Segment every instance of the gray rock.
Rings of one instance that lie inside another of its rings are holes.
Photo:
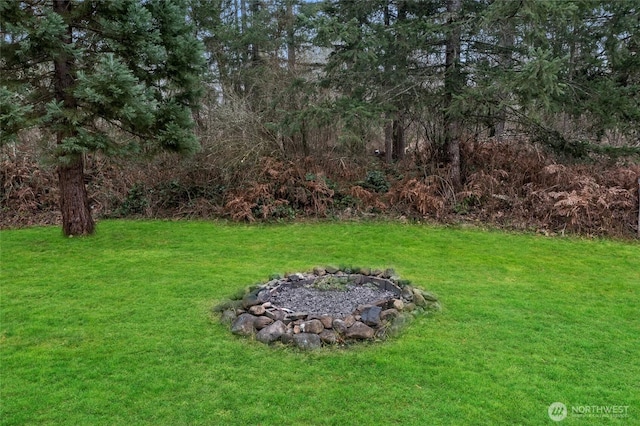
[[[294,320],[306,319],[308,315],[308,312],[295,312],[287,315],[287,318],[291,320],[296,321]]]
[[[348,328],[344,320],[340,319],[334,319],[332,323],[332,328],[338,333],[342,334],[346,333],[346,332]]]
[[[285,324],[281,321],[277,321],[265,327],[260,330],[256,335],[257,340],[263,343],[270,343],[276,341],[282,337],[286,332],[286,328]]]
[[[335,344],[337,341],[337,333],[332,330],[328,330],[324,329],[319,335],[320,338],[323,343],[330,344]]]
[[[313,320],[306,321],[301,324],[300,325],[300,329],[302,333],[310,333],[317,334],[321,333],[324,329],[324,325],[323,324],[320,320],[316,319],[311,319]]]
[[[270,309],[265,312],[265,316],[266,316],[276,321],[280,320],[281,321],[285,319],[286,315],[286,313],[280,309]]]
[[[367,281],[374,284],[382,291],[388,291],[393,293],[397,297],[399,297],[401,293],[401,289],[396,285],[387,279],[376,277],[369,277]]]
[[[231,327],[231,332],[234,334],[247,336],[252,335],[255,331],[254,322],[256,317],[248,313],[244,313],[236,318]]]
[[[280,338],[281,342],[285,344],[288,344],[293,342],[293,338],[294,334],[292,329],[287,328],[285,332]]]
[[[325,269],[326,273],[333,274],[335,274],[340,271],[339,270],[338,268],[331,266],[326,266]]]
[[[306,333],[302,333],[293,335],[293,340],[297,347],[304,350],[312,350],[320,348],[322,344],[321,340],[318,334]]]
[[[351,327],[350,326],[345,334],[345,337],[355,339],[369,339],[373,338],[375,334],[375,330],[367,325],[359,321],[354,323]]]
[[[383,309],[378,306],[371,306],[364,309],[361,314],[361,321],[367,325],[376,327],[380,325],[380,315]]]
[[[405,286],[402,290],[401,295],[403,299],[409,302],[413,301],[414,296],[412,287],[410,286]]]
[[[243,297],[242,302],[243,307],[247,309],[255,305],[260,305],[269,301],[270,295],[268,290],[263,290],[257,291],[257,290],[247,294]]]
[[[289,280],[293,282],[296,282],[304,279],[304,275],[300,273],[293,273],[295,274],[290,274],[288,277]]]
[[[259,317],[255,317],[254,324],[255,329],[260,330],[274,322],[274,320],[266,316],[257,316]]]

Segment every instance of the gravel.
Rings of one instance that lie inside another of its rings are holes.
[[[304,287],[284,286],[280,287],[275,293],[271,295],[270,301],[273,305],[296,312],[306,312],[311,315],[330,315],[336,318],[340,318],[348,316],[360,305],[367,305],[382,300],[389,300],[395,297],[394,293],[385,290],[375,289],[368,286],[358,285],[349,285],[346,290],[342,291],[336,290],[320,290],[313,288]]]

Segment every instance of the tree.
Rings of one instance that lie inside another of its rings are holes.
[[[463,82],[460,67],[461,29],[459,21],[462,7],[461,0],[447,0],[446,4],[448,33],[446,39],[444,86],[445,144],[444,148],[450,169],[450,177],[453,187],[458,189],[461,185],[460,132],[459,112],[452,107],[453,98],[461,94]]]
[[[201,94],[201,77],[204,65],[201,44],[195,37],[193,29],[187,21],[186,2],[179,0],[121,0],[99,1],[59,0],[0,0],[1,30],[0,91],[3,143],[15,140],[15,134],[21,130],[36,127],[55,137],[56,146],[53,156],[57,166],[64,235],[86,235],[94,232],[94,225],[84,180],[84,161],[87,154],[99,151],[111,155],[144,150],[150,152],[166,150],[184,153],[197,151],[198,143],[192,131],[193,124],[192,113]]]
[[[432,72],[424,60],[436,48],[427,41],[431,36],[431,22],[438,8],[437,1],[395,0],[379,0],[363,2],[332,0],[323,3],[323,9],[316,21],[317,36],[315,40],[318,46],[330,50],[321,84],[332,89],[336,94],[332,109],[347,117],[352,116],[365,123],[378,121],[384,127],[386,159],[389,163],[393,157],[400,158],[404,155],[405,140],[404,131],[408,117],[418,114],[421,107],[427,100],[430,88],[425,81]]]

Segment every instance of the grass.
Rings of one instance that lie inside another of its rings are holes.
[[[2,256],[0,338],[1,425],[59,425],[204,424],[208,425],[519,424],[551,424],[546,408],[555,401],[564,402],[571,412],[563,424],[584,424],[586,420],[571,413],[572,406],[628,406],[626,419],[591,418],[589,423],[640,423],[640,323],[638,319],[640,275],[640,245],[602,240],[550,239],[538,236],[396,224],[299,224],[283,226],[242,226],[201,222],[103,221],[95,237],[64,239],[57,228],[36,228],[0,232]],[[316,265],[349,263],[357,266],[394,267],[401,277],[437,294],[445,307],[441,313],[418,319],[396,339],[347,350],[322,350],[310,353],[264,345],[233,336],[210,315],[212,305],[244,286],[266,279],[272,273],[308,270]]]

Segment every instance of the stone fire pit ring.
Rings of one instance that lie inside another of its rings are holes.
[[[274,276],[267,282],[248,287],[234,297],[214,307],[214,312],[220,315],[220,320],[236,335],[253,338],[263,343],[292,345],[305,350],[317,349],[323,346],[345,346],[353,342],[381,340],[398,333],[413,317],[440,309],[440,304],[435,294],[423,290],[396,276],[393,269],[379,270],[364,268],[339,268],[328,266],[314,268],[312,272],[288,274],[284,277]]]

